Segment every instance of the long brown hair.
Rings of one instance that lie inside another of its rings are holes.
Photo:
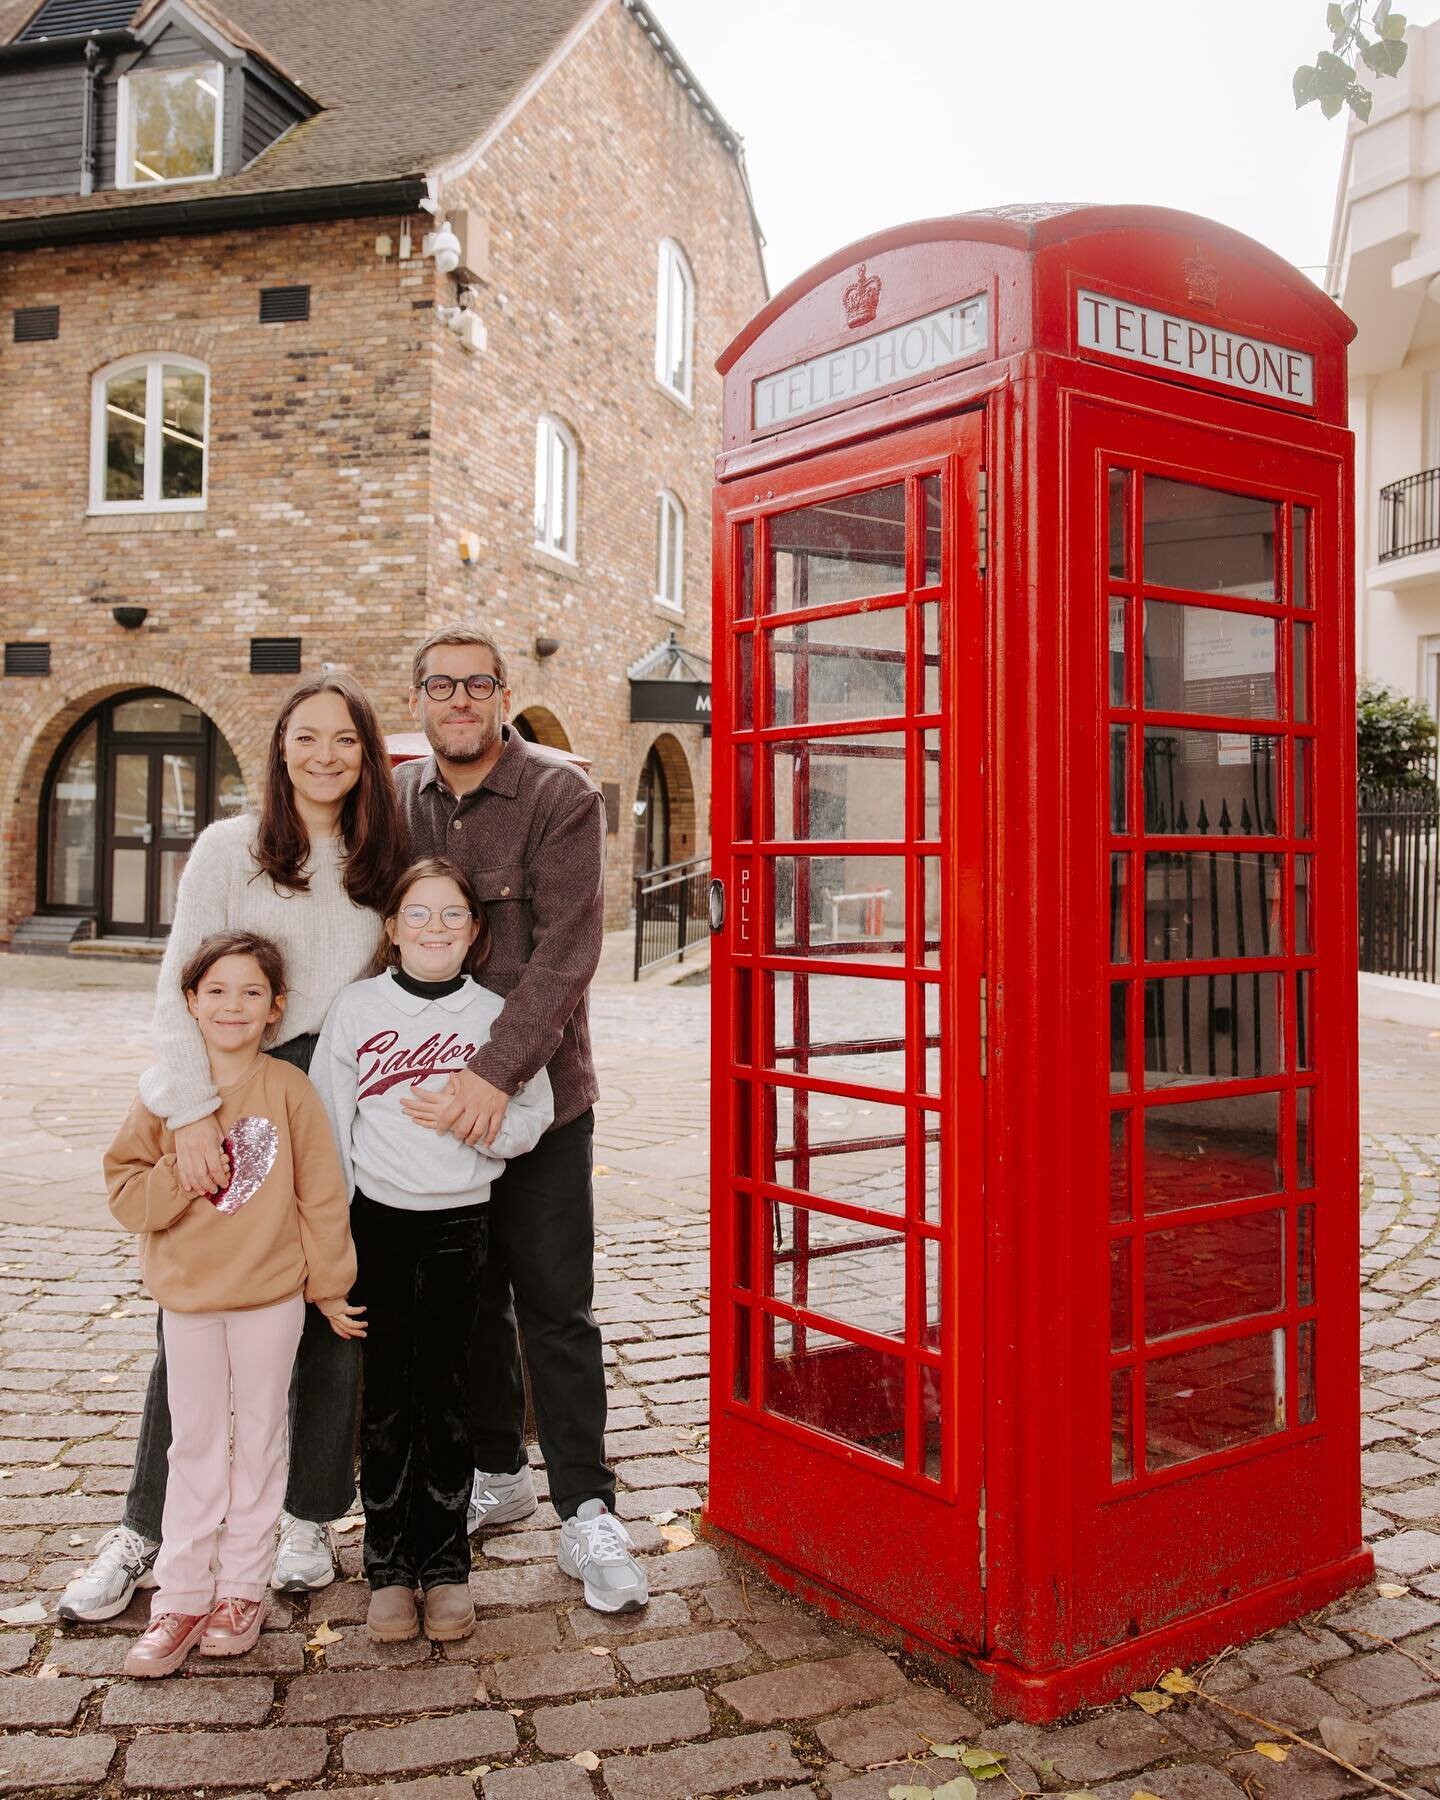
[[[346,891],[353,903],[379,910],[393,883],[404,845],[404,829],[385,745],[374,709],[359,683],[342,671],[325,671],[303,677],[287,697],[276,720],[269,748],[254,854],[260,870],[277,886],[301,893],[309,890],[309,878],[303,871],[311,849],[309,835],[295,805],[292,784],[284,759],[284,740],[290,717],[300,703],[324,691],[337,694],[346,706],[362,746],[359,778],[343,801],[339,827],[346,851],[343,879]]]
[[[413,862],[398,875],[387,894],[382,909],[382,921],[387,922],[397,917],[409,891],[419,881],[429,878],[448,878],[456,885],[480,927],[462,965],[463,972],[477,979],[491,949],[491,934],[484,910],[472,881],[460,867],[444,857],[427,857]],[[375,955],[366,973],[376,977],[400,963],[399,949],[383,923]]]

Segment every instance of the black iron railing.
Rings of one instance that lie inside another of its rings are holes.
[[[1440,802],[1434,782],[1412,789],[1360,790],[1359,801],[1359,967],[1364,971],[1435,982],[1440,964],[1440,837]]]
[[[1379,561],[1383,562],[1417,552],[1440,548],[1440,469],[1431,469],[1389,484],[1380,490],[1380,514]]]
[[[642,973],[672,960],[684,961],[686,949],[703,941],[707,930],[710,858],[706,856],[654,869],[634,880],[635,939],[634,979],[638,981]]]

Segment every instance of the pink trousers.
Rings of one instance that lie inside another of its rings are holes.
[[[172,1437],[152,1617],[162,1612],[201,1614],[229,1595],[254,1600],[265,1596],[271,1568],[274,1530],[282,1508],[287,1470],[287,1404],[291,1374],[304,1320],[304,1299],[299,1296],[257,1309],[199,1313],[163,1312],[163,1323]]]

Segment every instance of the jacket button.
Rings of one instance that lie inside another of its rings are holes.
[[[458,819],[453,822],[452,830],[457,831],[462,830],[461,821]]]
[[[508,886],[502,886],[500,891],[501,897],[509,897],[512,889]]]

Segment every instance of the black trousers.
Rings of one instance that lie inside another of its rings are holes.
[[[350,1219],[359,1266],[355,1297],[366,1308],[361,1413],[361,1496],[365,1514],[364,1571],[372,1589],[395,1585],[424,1588],[468,1582],[471,1563],[466,1521],[473,1471],[466,1403],[471,1386],[470,1343],[475,1294],[486,1259],[487,1209],[480,1205],[426,1213],[383,1206],[356,1191]]]
[[[470,1392],[471,1443],[475,1467],[490,1473],[517,1473],[525,1462],[525,1398],[519,1338],[523,1339],[540,1445],[548,1472],[551,1501],[562,1518],[572,1517],[585,1500],[597,1497],[614,1510],[615,1477],[604,1461],[606,1394],[601,1335],[593,1315],[594,1229],[592,1186],[594,1111],[547,1132],[534,1150],[509,1162],[492,1187],[489,1205],[489,1254],[476,1297],[471,1363],[475,1376]]]
[[[318,1308],[307,1304],[303,1332],[292,1377],[289,1404],[290,1461],[284,1508],[296,1517],[317,1523],[346,1514],[354,1498],[354,1432],[360,1373],[359,1343],[337,1337]],[[131,1480],[124,1509],[124,1523],[148,1539],[159,1540],[167,1483],[171,1430],[162,1316],[157,1314],[157,1354],[149,1376]],[[307,1071],[317,1038],[307,1033],[271,1050],[269,1054]]]

